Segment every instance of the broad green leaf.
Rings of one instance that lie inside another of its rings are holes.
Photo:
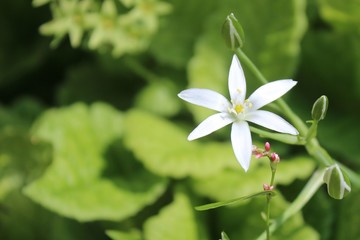
[[[106,233],[112,240],[142,240],[141,234],[139,230],[133,229],[135,230],[133,230],[129,232],[124,232],[116,230],[107,230]]]
[[[189,62],[188,66],[189,86],[188,88],[207,88],[224,94],[224,96],[228,96],[227,87],[227,78],[230,65],[231,57],[224,44],[218,43],[222,39],[218,36],[209,35],[201,38],[197,43],[194,57]],[[195,106],[191,104],[187,104],[195,117],[196,122],[200,122],[214,112],[203,107]]]
[[[101,227],[97,224],[87,225],[71,219],[62,217],[54,213],[48,211],[44,208],[34,202],[19,191],[12,191],[3,202],[0,203],[0,238],[6,240],[18,240],[22,239],[31,240],[57,240],[100,239],[105,239],[105,234],[101,231]]]
[[[218,173],[206,178],[194,178],[192,181],[194,189],[200,194],[211,198],[217,201],[222,201],[239,197],[249,195],[262,190],[262,183],[269,183],[271,175],[271,172],[268,159],[253,159],[249,170],[246,174],[236,170],[237,169],[225,169]],[[275,179],[275,185],[287,185],[291,183],[296,179],[304,179],[310,175],[315,167],[315,161],[308,157],[296,157],[289,159],[282,159],[277,168]]]
[[[51,162],[51,150],[50,145],[40,141],[32,141],[27,133],[20,132],[10,131],[11,132],[4,131],[0,131],[0,202],[5,198],[7,194],[14,190],[19,189],[26,184],[41,176],[42,174]]]
[[[131,173],[123,170],[129,166],[136,164],[134,159],[120,151],[114,155],[114,150],[121,148],[121,144],[117,144],[123,133],[123,118],[122,114],[106,104],[98,103],[89,106],[79,103],[68,107],[49,110],[35,123],[33,130],[34,138],[41,139],[48,141],[53,145],[53,163],[47,170],[43,176],[25,188],[25,192],[31,199],[49,209],[62,215],[84,221],[89,221],[98,219],[115,220],[120,220],[135,214],[145,206],[154,202],[165,189],[165,184],[164,180],[149,173],[141,168],[133,167]],[[112,161],[117,163],[117,169],[111,166]]]
[[[199,233],[197,220],[195,216],[192,204],[187,195],[183,192],[178,191],[175,194],[173,202],[161,209],[158,215],[152,217],[147,220],[144,225],[144,233],[145,239],[150,240],[166,239],[177,240],[199,240]]]
[[[38,102],[30,98],[21,98],[14,102],[11,106],[7,107],[0,106],[0,202],[11,192],[19,189],[25,185],[40,176],[47,167],[51,161],[51,149],[49,145],[43,142],[35,141],[29,135],[29,129],[36,116],[40,114],[43,108]]]
[[[359,29],[360,19],[360,3],[356,0],[349,0],[345,1],[339,0],[319,0],[319,6],[320,12],[323,18],[331,24],[336,27],[342,29],[353,30],[355,29],[360,34],[360,27]]]
[[[158,33],[153,38],[150,47],[150,51],[159,62],[179,68],[184,68],[191,57],[193,53],[193,45],[203,26],[204,20],[208,14],[212,14],[214,10],[214,6],[216,5],[216,1],[212,0],[207,1],[206,4],[200,1],[185,0],[181,1],[175,0],[169,0],[173,7],[173,11],[171,15],[167,16],[162,23]]]
[[[176,124],[146,112],[138,110],[132,110],[126,114],[125,120],[126,132],[124,139],[126,146],[133,151],[137,158],[144,164],[146,168],[160,176],[170,176],[176,178],[182,178],[188,176],[206,177],[215,173],[228,166],[236,166],[237,162],[234,156],[230,143],[201,143],[194,141],[190,143],[187,139],[188,132],[182,129]]]
[[[33,0],[32,3],[32,4],[34,7],[38,7],[49,3],[51,1],[49,0]]]
[[[164,116],[172,116],[179,112],[180,108],[180,102],[177,96],[178,91],[176,87],[173,83],[166,79],[160,79],[151,83],[142,90],[137,94],[136,103],[135,102],[136,107]]]

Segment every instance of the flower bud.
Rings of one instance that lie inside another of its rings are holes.
[[[317,99],[313,105],[312,112],[312,117],[314,121],[319,121],[325,118],[328,107],[328,98],[324,95]]]
[[[266,151],[270,151],[270,144],[271,143],[267,142],[265,144],[265,149]]]
[[[267,184],[263,184],[263,187],[264,191],[270,191],[274,189],[274,186],[271,186]]]
[[[239,47],[241,48],[243,46],[244,42],[245,39],[243,30],[239,22],[238,21],[235,17],[233,13],[231,13],[231,14],[227,16],[222,28],[222,34],[225,40],[226,45],[233,50],[234,50]]]
[[[327,188],[328,194],[332,197],[336,199],[343,199],[350,191],[351,193],[351,185],[349,180],[346,174],[340,168],[337,164],[334,164],[326,169],[323,180],[327,184]]]
[[[225,232],[221,232],[221,240],[230,240],[226,233]]]
[[[278,154],[274,152],[272,153],[271,154],[271,161],[274,163],[279,163],[280,162],[280,158]]]

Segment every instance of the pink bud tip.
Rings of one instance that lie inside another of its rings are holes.
[[[255,158],[258,159],[264,156],[263,155],[262,153],[257,153],[256,155],[255,153]]]
[[[271,160],[272,162],[276,162],[276,163],[280,161],[280,158],[278,154],[274,152],[272,153],[271,154]]]
[[[266,151],[270,151],[270,144],[271,143],[267,142],[265,144],[265,149]]]
[[[274,189],[274,186],[270,186],[267,184],[263,184],[263,187],[264,191],[270,191]]]

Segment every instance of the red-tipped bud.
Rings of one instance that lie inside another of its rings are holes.
[[[271,154],[270,158],[273,163],[277,163],[280,162],[280,158],[278,154],[274,152],[272,153]]]
[[[270,144],[271,143],[267,142],[265,144],[265,149],[266,151],[270,151]]]
[[[274,189],[274,186],[271,186],[267,184],[263,184],[263,187],[264,191],[270,191]]]

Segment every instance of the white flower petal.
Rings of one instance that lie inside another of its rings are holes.
[[[246,82],[243,70],[239,61],[236,55],[234,55],[232,61],[229,72],[228,80],[228,84],[230,96],[232,100],[236,103],[243,103],[246,93]]]
[[[256,110],[273,101],[281,97],[293,87],[297,84],[297,82],[289,79],[287,80],[280,80],[271,82],[261,86],[255,91],[254,91],[248,99],[251,103],[254,110]]]
[[[222,113],[219,113],[212,115],[199,124],[190,134],[188,137],[188,140],[193,140],[207,135],[233,122],[233,120],[229,115]]]
[[[201,106],[218,111],[223,112],[228,111],[228,108],[232,106],[231,105],[229,101],[222,95],[214,91],[208,89],[204,89],[192,88],[193,89],[188,89],[183,91],[178,94],[179,97],[184,100],[193,104]]]
[[[231,135],[231,139],[233,150],[238,161],[245,171],[245,173],[248,169],[250,165],[251,158],[252,152],[252,141],[249,126],[247,122],[243,121],[241,122],[234,122],[232,126]]]
[[[258,111],[251,112],[246,114],[245,121],[249,121],[264,127],[278,132],[291,134],[293,135],[297,135],[299,134],[295,127],[279,116],[271,112],[266,111],[262,110],[256,110]]]

